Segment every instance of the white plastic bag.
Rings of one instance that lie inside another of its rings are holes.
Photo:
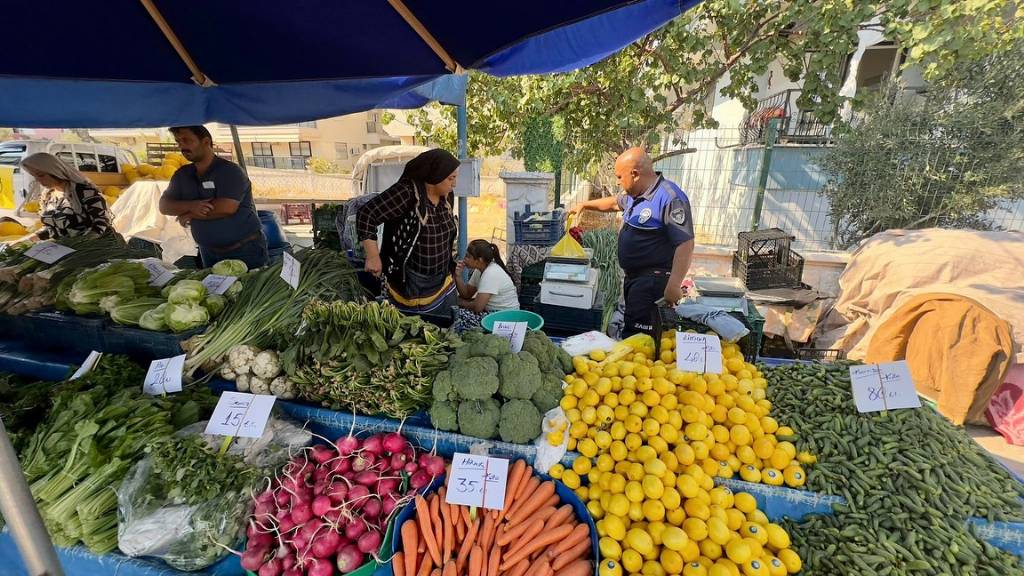
[[[537,449],[533,467],[538,471],[545,473],[553,466],[561,461],[567,451],[569,438],[568,429],[569,422],[562,408],[556,407],[545,413],[542,423],[542,433],[540,438],[536,441]],[[547,440],[547,434],[561,429],[564,433],[562,443],[558,446],[552,446]]]
[[[600,349],[609,352],[613,350],[616,340],[598,331],[592,331],[569,337],[564,340],[561,345],[563,349],[571,356],[588,355],[591,351]]]

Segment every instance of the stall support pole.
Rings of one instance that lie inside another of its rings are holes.
[[[457,106],[457,123],[458,155],[459,159],[463,160],[468,158],[468,128],[467,109],[465,105]],[[458,198],[459,216],[459,225],[458,254],[460,259],[464,257],[468,243],[468,199],[464,196]]]
[[[768,122],[765,132],[765,136],[764,149],[760,169],[759,179],[755,204],[752,220],[752,230],[759,229],[765,194],[770,172],[771,165],[774,146],[779,132],[780,119],[774,118]]]
[[[247,168],[237,128],[234,124],[230,124],[230,131],[237,161],[243,172],[248,176]]]
[[[29,574],[33,576],[63,576],[63,570],[20,467],[17,457],[1,420],[0,423],[0,488],[0,511],[6,521]]]

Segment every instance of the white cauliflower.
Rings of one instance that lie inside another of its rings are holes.
[[[232,348],[228,353],[228,363],[236,375],[249,374],[252,370],[252,366],[256,356],[260,352],[257,348],[247,345],[239,345]]]
[[[265,350],[256,354],[252,367],[252,372],[254,375],[269,381],[276,377],[281,372],[281,363],[277,352],[272,350]]]
[[[231,381],[235,381],[238,376],[232,368],[230,364],[224,364],[221,368],[219,373],[220,377],[226,380]]]
[[[271,394],[270,381],[266,379],[256,376],[249,376],[249,391],[254,394],[260,394],[267,395]]]
[[[235,381],[237,391],[242,392],[250,392],[250,380],[252,377],[248,374],[237,374]]]
[[[296,385],[286,377],[282,375],[274,379],[270,384],[270,392],[279,398],[287,400],[296,398],[297,392]]]

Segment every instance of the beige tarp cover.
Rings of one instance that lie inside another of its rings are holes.
[[[870,238],[854,254],[839,281],[841,293],[816,342],[816,346],[845,349],[848,357],[873,362],[907,358],[920,393],[939,402],[940,411],[955,422],[983,422],[983,411],[989,397],[1004,376],[1011,362],[1024,363],[1021,345],[1024,340],[1024,234],[1009,232],[982,232],[930,229],[917,231],[889,231]]]

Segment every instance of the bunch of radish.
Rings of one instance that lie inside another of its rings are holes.
[[[357,569],[377,553],[381,546],[390,516],[435,478],[445,473],[445,462],[441,457],[426,452],[418,453],[400,432],[377,434],[361,439],[351,433],[332,444],[320,444],[307,449],[288,462],[277,477],[269,480],[269,488],[254,496],[254,512],[248,523],[246,549],[242,555],[242,567],[261,576],[332,576],[337,572],[347,574]]]

